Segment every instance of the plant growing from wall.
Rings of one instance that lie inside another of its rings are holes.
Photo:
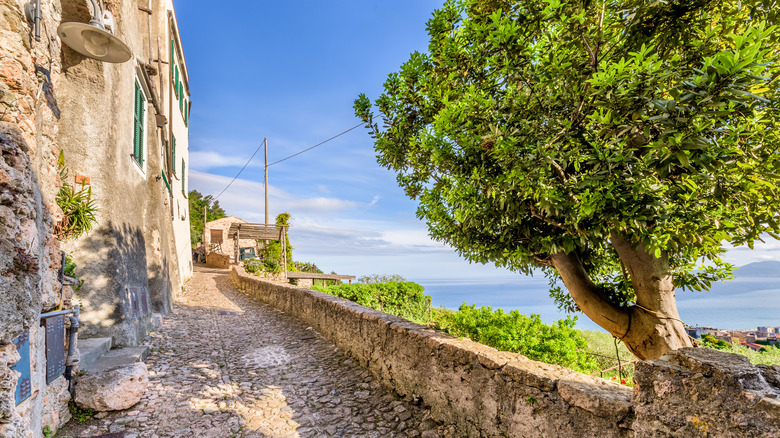
[[[60,239],[71,238],[76,238],[91,231],[96,221],[95,213],[99,210],[92,196],[91,188],[82,183],[78,189],[66,181],[69,171],[64,162],[64,154],[61,150],[58,160],[58,166],[61,180],[64,181],[56,197],[56,202],[63,212],[63,216],[61,220],[55,224],[54,231],[55,235]]]
[[[64,261],[64,274],[76,280],[76,284],[73,285],[73,291],[78,292],[84,284],[84,280],[80,279],[76,271],[77,266],[70,256],[68,255]]]

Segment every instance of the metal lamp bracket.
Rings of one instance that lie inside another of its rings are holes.
[[[106,10],[107,11],[103,11],[102,18],[102,23],[105,28],[105,30],[111,33],[112,34],[114,34],[114,18],[111,12]]]
[[[34,25],[34,35],[36,41],[40,41],[40,24],[42,17],[41,7],[40,0],[32,0],[24,5],[24,10],[26,19]]]

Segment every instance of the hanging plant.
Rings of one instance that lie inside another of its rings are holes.
[[[54,231],[58,238],[62,239],[67,238],[76,238],[91,231],[94,225],[97,220],[94,214],[99,210],[96,204],[92,197],[91,188],[82,183],[78,190],[72,185],[66,182],[62,186],[56,198],[56,202],[63,212],[63,217],[55,226]],[[68,169],[64,164],[64,155],[61,151],[58,161],[58,166],[61,180],[65,181],[68,174]]]

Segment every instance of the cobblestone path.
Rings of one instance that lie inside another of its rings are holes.
[[[255,301],[233,288],[225,270],[213,269],[200,265],[176,303],[175,312],[168,316],[159,330],[151,334],[146,341],[152,352],[146,362],[150,372],[150,385],[142,400],[130,410],[106,414],[80,425],[74,421],[57,433],[57,437],[220,437],[454,437],[453,428],[443,426],[431,420],[426,409],[396,399],[376,382],[369,373],[355,364],[329,341],[297,320]]]

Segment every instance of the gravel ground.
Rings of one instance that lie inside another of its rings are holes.
[[[368,372],[354,363],[329,341],[297,320],[258,302],[232,287],[227,271],[197,265],[194,276],[176,302],[175,311],[166,318],[161,328],[146,339],[152,353],[146,362],[150,371],[150,385],[142,400],[130,410],[98,414],[96,418],[79,425],[74,419],[57,433],[57,437],[102,437],[106,438],[169,437],[420,437],[428,438],[455,436],[453,428],[444,426],[430,419],[428,410],[396,398],[378,384]]]

